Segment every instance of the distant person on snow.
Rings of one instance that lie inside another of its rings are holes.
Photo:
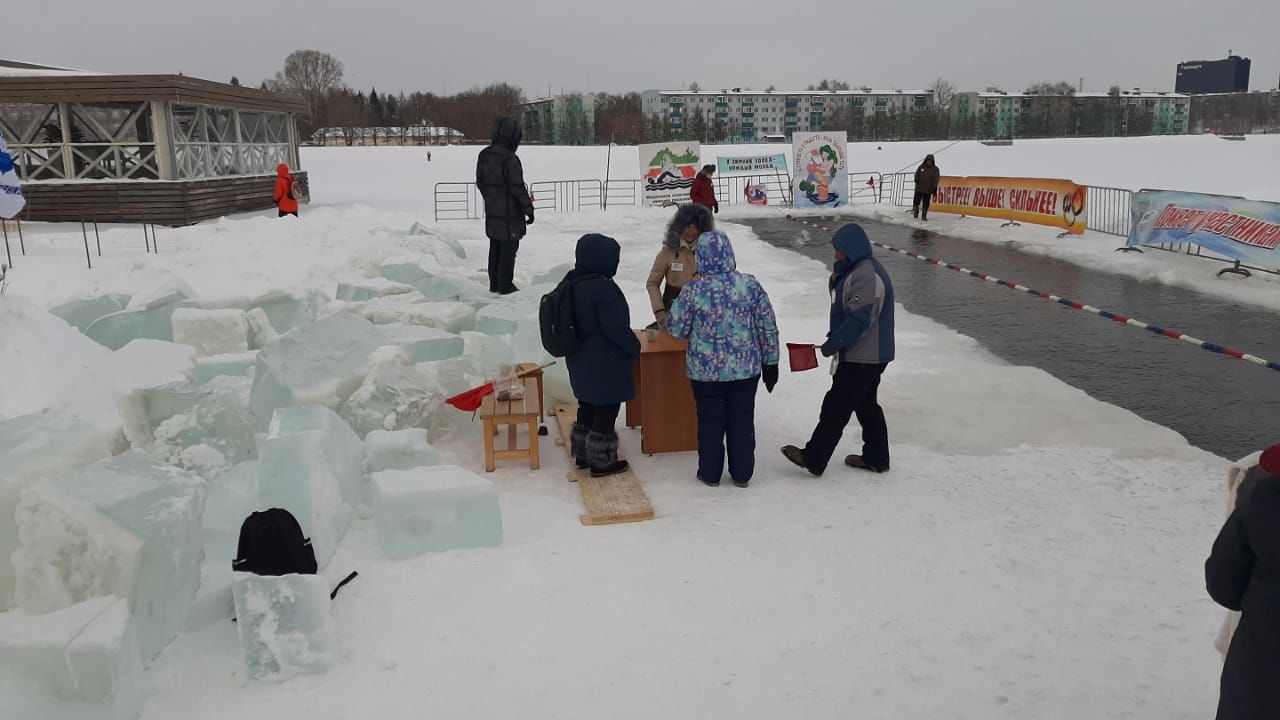
[[[679,208],[667,227],[662,248],[657,255],[646,283],[646,287],[655,319],[654,327],[664,327],[673,303],[682,290],[693,278],[697,271],[696,246],[701,235],[714,229],[713,214],[701,205],[691,204]]]
[[[565,278],[573,283],[572,302],[574,324],[579,343],[577,351],[565,358],[572,390],[579,404],[577,418],[571,432],[571,452],[579,469],[589,468],[593,477],[607,477],[625,472],[629,465],[618,457],[619,440],[615,427],[621,404],[633,400],[636,391],[633,374],[634,361],[640,356],[641,346],[631,326],[627,300],[614,280],[620,260],[620,245],[612,238],[597,233],[581,236],[577,244],[575,267]]]
[[[938,190],[940,182],[940,171],[936,164],[934,156],[929,154],[915,172],[915,193],[912,208],[913,217],[917,217],[926,221],[932,200]]]
[[[278,217],[292,216],[297,217],[299,210],[298,201],[302,195],[300,187],[295,178],[291,173],[287,164],[282,163],[277,166],[277,179],[275,184],[274,199],[278,209]]]
[[[488,269],[490,292],[506,295],[518,291],[513,282],[515,262],[520,240],[525,236],[527,225],[534,223],[534,208],[523,178],[522,164],[516,154],[522,135],[520,125],[512,118],[501,118],[495,127],[491,144],[479,153],[476,171],[476,184],[484,200],[486,221],[485,230],[490,242]]]
[[[755,423],[755,400],[761,379],[770,394],[777,382],[779,344],[775,315],[769,297],[755,277],[738,272],[731,242],[721,231],[704,232],[697,242],[698,277],[688,284],[671,309],[670,332],[675,338],[687,339],[686,372],[692,384],[698,419],[698,479],[711,488],[720,485],[727,449],[729,473],[736,487],[746,488],[754,475],[756,442]]]
[[[716,169],[714,165],[707,164],[703,166],[695,178],[690,194],[691,201],[718,214],[718,203],[711,178]]]
[[[833,235],[835,265],[829,283],[831,294],[829,333],[820,350],[825,357],[837,357],[832,387],[825,397],[817,425],[806,447],[786,446],[781,450],[787,459],[816,476],[823,474],[851,416],[855,414],[862,428],[862,453],[847,456],[844,463],[849,467],[880,473],[890,469],[888,434],[883,411],[878,403],[877,392],[883,373],[895,356],[894,327],[894,294],[889,274],[873,257],[870,243],[864,230],[858,224],[847,224]]]
[[[1211,597],[1222,606],[1241,613],[1239,624],[1231,640],[1221,677],[1217,720],[1258,720],[1280,718],[1280,686],[1275,683],[1280,663],[1280,445],[1275,445],[1264,452],[1256,469],[1250,471],[1238,489],[1236,506],[1218,535],[1205,567],[1207,589]]]

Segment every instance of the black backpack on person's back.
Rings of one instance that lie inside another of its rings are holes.
[[[317,574],[317,560],[310,540],[304,536],[300,525],[294,516],[285,509],[273,508],[268,510],[252,513],[242,524],[236,557],[232,563],[233,570],[267,576],[277,576],[289,574]]]
[[[541,339],[544,349],[553,357],[562,358],[570,356],[577,352],[581,344],[574,319],[574,308],[573,295],[574,287],[582,281],[600,277],[593,274],[578,275],[570,273],[553,290],[542,297],[540,302],[539,317]]]

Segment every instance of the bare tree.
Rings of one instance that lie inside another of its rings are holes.
[[[1112,85],[1108,90],[1108,96],[1115,97],[1119,97],[1122,91],[1119,85]]]
[[[1076,87],[1068,81],[1060,81],[1058,82],[1039,82],[1027,88],[1026,93],[1031,94],[1053,96],[1074,96],[1076,93]]]
[[[306,49],[294,51],[286,58],[283,69],[276,77],[276,84],[281,89],[298,93],[306,99],[310,116],[315,117],[319,103],[329,92],[341,86],[344,71],[342,63],[331,55],[319,51]]]
[[[845,81],[823,78],[818,85],[809,85],[806,89],[809,91],[847,91],[851,89],[851,84]]]
[[[695,93],[700,92],[702,88],[699,82],[693,81],[688,86],[688,91]]]
[[[949,108],[956,91],[955,85],[941,77],[937,77],[933,82],[928,89],[932,96],[934,107],[940,110],[944,110]]]

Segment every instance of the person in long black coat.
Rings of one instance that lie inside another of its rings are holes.
[[[479,153],[476,171],[476,184],[484,200],[486,234],[490,241],[488,272],[491,293],[508,294],[518,291],[513,282],[516,256],[520,241],[526,235],[527,225],[534,222],[534,208],[523,178],[522,164],[516,153],[523,134],[518,123],[510,118],[501,118],[496,124],[491,144]]]
[[[640,354],[641,346],[631,327],[628,304],[621,290],[613,280],[620,262],[620,246],[613,238],[597,234],[588,234],[579,239],[576,250],[576,266],[565,279],[572,282],[574,320],[580,344],[579,350],[566,358],[572,389],[579,404],[578,416],[571,435],[571,446],[578,468],[589,468],[594,478],[615,475],[628,470],[627,462],[618,459],[618,438],[615,427],[621,404],[635,398],[633,364]]]
[[[1243,613],[1228,650],[1221,679],[1217,720],[1274,720],[1280,717],[1280,606],[1280,444],[1264,452],[1260,465],[1263,474],[1248,479],[1240,487],[1236,506],[1214,543],[1205,571],[1208,592],[1218,604]]]

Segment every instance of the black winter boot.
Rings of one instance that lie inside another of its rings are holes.
[[[620,474],[629,469],[628,462],[618,459],[619,440],[616,433],[605,434],[592,431],[586,436],[586,455],[591,471],[592,478],[600,478]]]
[[[580,470],[590,467],[587,457],[586,442],[587,444],[588,429],[586,426],[576,423],[572,426],[571,435],[571,453],[574,459],[576,468]]]

